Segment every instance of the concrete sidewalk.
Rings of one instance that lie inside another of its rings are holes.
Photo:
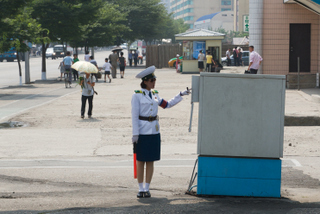
[[[284,154],[282,177],[282,199],[227,197],[202,198],[185,195],[196,158],[198,114],[198,105],[195,103],[192,132],[188,132],[190,112],[190,97],[185,97],[181,103],[172,109],[165,110],[159,109],[162,143],[162,160],[156,163],[154,178],[151,185],[152,199],[136,200],[137,183],[132,177],[131,112],[131,97],[134,90],[139,89],[140,80],[134,78],[140,69],[127,69],[125,79],[114,79],[111,84],[99,81],[94,89],[100,94],[94,97],[93,118],[81,120],[80,115],[81,94],[80,87],[63,93],[60,91],[61,83],[45,84],[37,83],[28,89],[14,87],[2,89],[0,93],[0,109],[19,103],[20,108],[28,101],[39,101],[40,96],[22,99],[45,90],[58,92],[51,101],[47,101],[41,105],[29,106],[27,110],[4,119],[25,122],[29,126],[22,128],[0,129],[0,210],[4,213],[150,213],[315,213],[320,213],[320,137],[319,126],[307,127],[285,127]],[[316,96],[320,95],[320,89],[299,90],[286,90],[286,116],[308,116],[319,117],[320,106]],[[169,99],[191,85],[191,75],[176,74],[174,69],[160,69],[156,71],[157,79],[156,87],[161,97]],[[237,69],[230,69],[222,71],[238,73]]]

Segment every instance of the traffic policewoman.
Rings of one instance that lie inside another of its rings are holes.
[[[136,143],[137,165],[137,178],[139,186],[139,191],[137,195],[138,198],[147,197],[151,197],[149,189],[153,174],[154,168],[154,161],[160,160],[160,153],[161,145],[160,130],[158,116],[158,105],[164,109],[172,107],[179,103],[182,99],[182,96],[190,94],[189,89],[179,93],[175,97],[168,101],[161,98],[156,90],[154,90],[156,81],[156,76],[154,75],[155,67],[151,66],[138,74],[136,78],[142,78],[141,86],[141,90],[136,90],[132,97],[131,106],[132,104],[132,143]],[[146,166],[145,186],[144,183],[144,166]]]

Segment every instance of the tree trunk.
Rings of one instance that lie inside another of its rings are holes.
[[[22,85],[22,74],[21,67],[20,58],[19,54],[21,54],[17,51],[16,50],[18,64],[19,70],[19,84]]]
[[[41,74],[41,78],[42,80],[46,80],[46,51],[49,45],[50,44],[45,44],[43,40],[42,43],[42,63]]]

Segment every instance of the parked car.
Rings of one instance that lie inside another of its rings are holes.
[[[242,54],[242,61],[243,61],[245,66],[248,66],[249,64],[249,58],[250,52],[248,51],[243,51]],[[221,59],[221,63],[223,66],[227,66],[227,59],[226,57],[222,57]],[[232,53],[231,55],[231,66],[235,65],[234,64],[234,61]]]
[[[53,60],[55,57],[54,49],[52,48],[47,48],[46,53],[46,58],[48,59],[50,56]]]
[[[17,59],[17,51],[16,53],[15,48],[12,47],[9,51],[2,53],[0,53],[0,62],[4,62],[2,61],[5,60],[8,62],[12,62]],[[23,53],[19,53],[19,56],[21,61],[25,61],[25,54]]]
[[[177,58],[174,58],[170,59],[168,63],[169,67],[175,67],[176,66],[176,62]],[[181,56],[179,57],[180,61],[183,60],[183,56]]]

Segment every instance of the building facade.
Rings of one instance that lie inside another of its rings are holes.
[[[182,18],[185,22],[186,23],[190,25],[190,29],[193,29],[194,25],[194,22],[204,15],[210,14],[222,11],[233,11],[234,4],[234,0],[170,0],[170,10],[174,15],[174,19],[178,19]]]
[[[249,0],[234,0],[234,26],[233,30],[236,31],[245,32],[249,32]]]
[[[162,2],[166,8],[169,14],[170,12],[170,0],[161,0],[161,4]]]
[[[309,88],[316,87],[317,81],[316,77],[320,70],[320,15],[320,1],[312,0],[300,0],[298,4],[297,1],[285,0],[250,0],[250,45],[255,46],[255,50],[260,53],[263,58],[262,66],[260,68],[259,73],[285,75],[287,76],[287,88],[298,88],[298,81],[301,88]]]
[[[232,11],[222,11],[220,12],[219,12],[203,16],[198,19],[194,24],[194,29],[204,29],[216,31],[220,28],[225,30],[228,31],[232,31],[234,26],[234,12]]]

